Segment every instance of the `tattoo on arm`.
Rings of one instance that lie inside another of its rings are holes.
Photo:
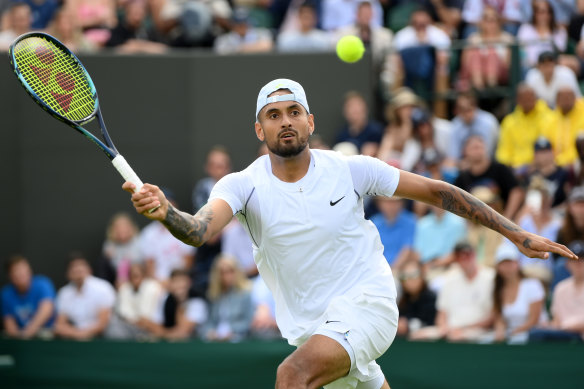
[[[444,209],[462,217],[469,219],[475,223],[480,224],[501,233],[506,236],[507,232],[517,232],[522,231],[521,228],[509,220],[475,197],[462,190],[451,185],[438,192],[441,202],[440,206]],[[530,243],[527,239],[523,244],[527,248]]]
[[[206,204],[193,216],[185,212],[180,211],[172,206],[169,206],[166,217],[162,222],[173,235],[184,243],[198,247],[204,243],[203,238],[207,230],[208,224],[213,218],[213,213],[210,205]]]

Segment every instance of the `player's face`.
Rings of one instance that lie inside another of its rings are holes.
[[[268,149],[271,153],[284,158],[294,157],[300,154],[308,145],[308,140],[314,129],[314,124],[313,115],[309,114],[301,104],[294,101],[280,101],[282,102],[271,103],[266,106],[260,111],[259,120],[255,125],[256,135],[261,141],[265,141]],[[289,94],[289,91],[277,91],[269,96]]]

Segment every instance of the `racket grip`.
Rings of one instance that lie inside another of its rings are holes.
[[[143,187],[143,183],[122,155],[118,154],[111,162],[125,180],[133,183],[136,187],[133,191],[137,192]]]

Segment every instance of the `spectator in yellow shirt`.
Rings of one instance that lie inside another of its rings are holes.
[[[542,134],[548,123],[551,119],[552,111],[543,100],[537,98],[534,89],[530,86],[523,83],[518,86],[517,93],[517,106],[513,112],[504,117],[501,127],[500,135],[496,151],[496,159],[501,163],[511,167],[517,171],[533,162],[534,154],[534,145],[538,137]]]
[[[578,160],[578,154],[576,148],[576,140],[578,133],[584,130],[584,99],[577,99],[573,91],[570,87],[563,87],[558,90],[556,101],[556,108],[554,112],[555,120],[548,125],[545,130],[543,135],[552,143],[557,164],[561,166],[567,166],[574,163]]]

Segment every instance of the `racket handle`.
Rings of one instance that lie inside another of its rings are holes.
[[[111,162],[125,180],[133,183],[136,187],[133,191],[137,192],[143,187],[143,183],[122,155],[118,154]]]

